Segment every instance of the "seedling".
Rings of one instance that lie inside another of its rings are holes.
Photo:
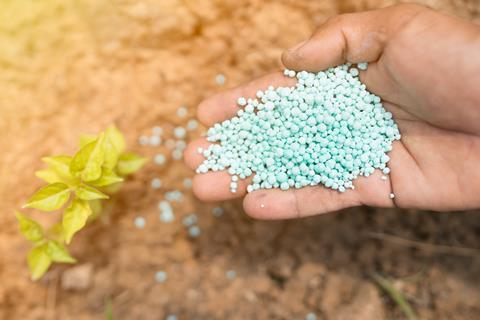
[[[414,320],[418,319],[416,314],[413,309],[408,302],[408,301],[403,292],[395,288],[391,281],[377,274],[374,274],[373,277],[374,280],[381,289],[385,291],[400,309],[408,320]]]
[[[110,298],[108,298],[106,302],[105,309],[105,319],[108,320],[114,320],[113,314],[113,310],[112,299]]]
[[[47,169],[38,171],[34,174],[39,178],[48,183],[32,195],[23,208],[31,208],[47,212],[63,209],[61,220],[46,230],[41,224],[19,212],[15,212],[20,225],[20,232],[34,245],[27,258],[32,280],[37,280],[43,276],[53,263],[75,263],[76,261],[70,254],[67,248],[75,234],[100,215],[102,210],[102,200],[109,199],[109,194],[115,193],[119,188],[125,177],[136,172],[146,163],[147,159],[130,152],[125,152],[126,146],[125,140],[122,134],[115,126],[111,125],[97,136],[83,135],[80,140],[80,149],[73,157],[64,155],[48,157],[41,159],[48,165]]]

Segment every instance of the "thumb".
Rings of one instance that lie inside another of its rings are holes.
[[[376,61],[381,55],[388,41],[397,30],[405,25],[405,21],[415,15],[420,10],[424,10],[422,6],[412,5],[397,5],[383,9],[350,14],[344,14],[331,18],[316,31],[310,39],[301,43],[286,51],[282,55],[282,61],[286,68],[296,70],[303,70],[315,72],[348,62],[355,63]]]

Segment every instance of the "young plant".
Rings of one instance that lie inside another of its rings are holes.
[[[38,171],[34,174],[48,184],[37,191],[27,202],[24,207],[49,212],[65,208],[61,216],[61,220],[48,229],[44,229],[39,223],[19,212],[15,212],[20,226],[20,232],[34,245],[27,258],[32,280],[40,279],[53,263],[75,263],[76,261],[69,253],[67,248],[75,234],[86,226],[88,222],[95,220],[102,211],[102,200],[108,199],[109,195],[117,191],[126,176],[135,173],[146,163],[147,159],[133,153],[125,151],[126,145],[123,135],[115,126],[111,125],[97,136],[83,135],[80,139],[80,149],[73,157],[64,155],[46,157],[42,159],[48,166],[45,170]]]

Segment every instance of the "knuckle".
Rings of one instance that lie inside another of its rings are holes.
[[[334,16],[328,18],[325,23],[318,28],[317,29],[314,33],[312,37],[313,38],[320,37],[322,36],[322,32],[326,29],[344,29],[348,28],[349,25],[351,25],[352,17],[356,14],[354,13],[348,13],[346,14],[342,14]]]
[[[427,7],[418,4],[410,3],[404,3],[400,4],[397,4],[391,7],[393,9],[402,13],[403,14],[411,14],[421,11],[427,10]]]
[[[400,3],[402,4],[397,4],[396,7],[405,10],[409,10],[416,9],[414,10],[421,8],[425,8],[422,6],[417,4],[411,3]]]
[[[325,25],[330,26],[340,26],[345,25],[351,16],[351,14],[341,14],[339,15],[333,16],[327,19]]]

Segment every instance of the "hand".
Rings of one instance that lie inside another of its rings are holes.
[[[402,140],[394,143],[390,164],[391,173],[387,181],[380,179],[382,175],[379,171],[367,178],[363,177],[354,180],[355,189],[342,193],[319,186],[283,191],[277,189],[259,190],[247,195],[244,200],[245,211],[251,216],[266,219],[278,219],[308,216],[360,205],[425,209],[438,211],[480,208],[480,27],[415,5],[398,5],[384,9],[337,16],[320,27],[310,39],[285,52],[282,57],[285,67],[295,70],[318,71],[347,62],[369,62],[369,68],[359,76],[370,91],[382,97],[385,108],[393,114],[402,135]],[[198,110],[198,118],[208,126],[234,116],[237,110],[236,99],[240,96],[253,97],[256,91],[270,86],[291,86],[295,81],[277,73],[216,95],[202,102]],[[211,172],[194,176],[193,191],[201,200],[212,201],[225,200],[244,196],[250,180],[240,182],[236,195],[229,191],[230,176],[224,172]],[[185,153],[186,163],[195,169],[204,159],[195,150],[209,144],[204,138],[191,143]],[[395,199],[390,199],[389,193],[394,193]]]

